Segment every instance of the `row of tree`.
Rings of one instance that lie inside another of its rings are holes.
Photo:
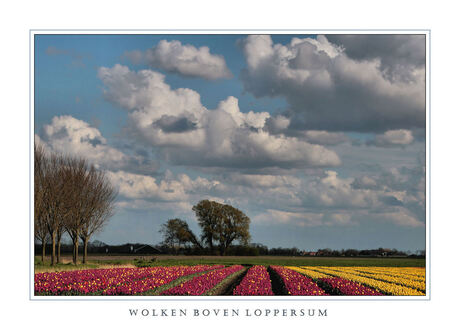
[[[319,249],[316,253],[317,256],[329,256],[333,257],[338,256],[352,257],[359,256],[365,257],[366,256],[392,256],[396,257],[401,256],[399,257],[414,256],[425,256],[425,250],[418,250],[415,255],[410,251],[402,251],[395,249],[388,249],[380,247],[376,249],[364,249],[360,250],[356,249],[349,249],[333,250],[328,248],[324,249]]]
[[[73,261],[76,265],[78,259],[79,240],[82,240],[84,246],[83,263],[86,263],[88,242],[92,235],[100,230],[112,215],[114,210],[114,203],[117,193],[104,172],[98,169],[83,158],[74,157],[46,151],[41,145],[34,145],[34,236],[42,245],[42,262],[45,256],[45,245],[47,241],[51,242],[52,249],[51,256],[51,265],[60,261],[60,246],[63,235],[66,231],[73,242]]]
[[[195,249],[202,253],[218,251],[220,255],[225,255],[227,251],[234,241],[239,241],[242,245],[247,245],[250,239],[249,226],[251,219],[240,210],[230,205],[207,200],[202,200],[192,208],[195,213],[202,232],[199,239],[191,230],[186,221],[177,218],[168,220],[161,228],[160,231],[163,235],[163,243],[168,247],[177,251],[181,248],[190,245]]]

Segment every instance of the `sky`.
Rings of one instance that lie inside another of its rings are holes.
[[[157,244],[161,242],[160,226],[169,219],[177,217],[187,221],[196,234],[199,230],[192,207],[201,200],[209,199],[237,207],[250,217],[252,242],[272,247],[295,247],[305,250],[354,248],[363,249],[383,247],[414,251],[425,249],[426,225],[426,174],[425,35],[237,35],[231,34],[173,35],[43,35],[35,35],[34,72],[34,127],[35,141],[51,151],[83,156],[105,172],[118,192],[116,212],[102,231],[93,237],[108,244],[141,243]]]

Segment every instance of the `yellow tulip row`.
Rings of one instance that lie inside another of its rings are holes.
[[[390,275],[382,274],[374,274],[364,273],[356,271],[354,267],[332,267],[330,268],[326,268],[337,271],[370,278],[387,282],[405,286],[416,289],[421,291],[425,291],[425,281],[406,279]]]
[[[368,269],[365,267],[356,267],[355,270],[361,273],[366,274],[377,274],[395,276],[393,277],[399,278],[422,282],[425,282],[425,274],[421,275],[416,275],[412,274],[405,268],[395,269],[396,267],[392,269],[387,270],[383,269],[378,269],[372,268],[374,269]]]
[[[425,281],[425,268],[394,267],[383,267],[355,267],[356,270],[364,272],[378,273],[404,277],[413,279],[418,280]]]
[[[319,278],[328,278],[333,276],[326,275],[323,273],[318,272],[311,270],[298,267],[288,266],[290,267],[285,267],[290,269],[305,275],[315,280]]]
[[[414,289],[406,286],[394,283],[391,283],[380,280],[375,279],[360,275],[358,275],[348,272],[337,270],[332,267],[302,267],[305,269],[311,270],[322,273],[327,275],[338,276],[342,278],[360,283],[376,289],[385,294],[400,296],[416,296],[425,295],[425,293],[419,290]],[[351,266],[346,268],[352,268]]]

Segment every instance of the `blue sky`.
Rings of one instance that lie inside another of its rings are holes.
[[[373,248],[382,247],[416,251],[425,248],[425,43],[424,36],[398,35],[260,35],[35,35],[35,78],[34,131],[37,143],[42,143],[48,150],[84,156],[104,170],[118,190],[117,212],[101,233],[93,238],[112,244],[130,242],[157,243],[161,242],[160,227],[168,218],[179,217],[187,221],[195,232],[199,231],[191,207],[202,199],[211,199],[238,207],[251,218],[252,241],[272,247],[283,246],[311,250],[322,248]]]

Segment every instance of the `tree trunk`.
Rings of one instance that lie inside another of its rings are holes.
[[[82,263],[84,264],[86,263],[87,255],[87,253],[88,239],[89,238],[85,237],[84,242],[83,258],[83,259]]]
[[[57,256],[56,263],[60,263],[60,256],[61,240],[61,236],[63,236],[58,234],[57,239]]]
[[[56,232],[54,229],[51,236],[52,236],[52,249],[51,262],[51,266],[55,265],[54,264],[56,252],[55,250],[56,240]]]
[[[214,253],[214,248],[212,240],[212,237],[210,241],[209,240],[209,244],[211,255],[215,254]]]
[[[78,254],[79,242],[78,235],[76,239],[74,239],[74,245],[73,250],[74,248],[74,259],[73,261],[75,265],[77,265],[78,259]]]
[[[42,242],[42,254],[41,259],[42,263],[44,262],[46,249],[46,242],[44,239]]]

